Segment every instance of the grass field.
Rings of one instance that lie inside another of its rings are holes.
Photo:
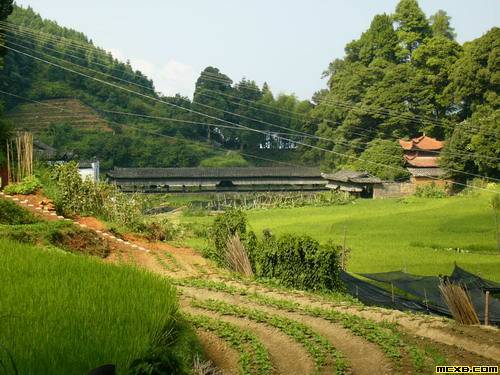
[[[191,364],[190,354],[195,350],[192,331],[179,319],[176,291],[161,277],[130,267],[110,265],[91,257],[79,256],[56,250],[45,250],[0,238],[0,284],[3,288],[0,294],[0,368],[7,365],[7,373],[13,369],[9,359],[11,355],[19,374],[86,374],[93,368],[106,364],[116,364],[119,375],[127,372],[133,360],[151,358],[153,352],[174,357],[184,368]],[[159,349],[158,335],[167,329],[173,329],[170,333],[177,334],[176,340],[169,344],[162,341]]]
[[[496,281],[500,281],[500,252],[496,251],[494,220],[492,210],[489,206],[490,194],[469,196],[458,196],[441,199],[418,198],[373,200],[357,200],[352,204],[341,206],[319,207],[307,207],[287,209],[253,210],[248,212],[250,228],[259,234],[266,228],[277,234],[290,232],[307,234],[323,242],[330,239],[342,245],[345,231],[347,247],[352,249],[348,269],[355,273],[401,270],[417,274],[434,275],[452,272],[454,262],[466,269]],[[206,227],[214,217],[183,217],[182,221],[191,222],[200,227]],[[205,244],[199,237],[186,241],[189,245],[200,248]]]

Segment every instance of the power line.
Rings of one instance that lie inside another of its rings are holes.
[[[301,134],[305,137],[310,138],[322,139],[330,142],[339,143],[344,143],[339,140],[327,139],[323,137],[319,136],[314,136],[304,132],[297,132],[296,130],[286,127],[280,127],[290,131],[292,131]],[[137,86],[143,87],[149,90],[154,91],[152,88],[137,84],[134,82],[129,81],[104,73],[97,71],[87,67],[83,67],[92,71],[112,77]],[[376,134],[376,131],[359,127],[353,125],[349,127],[353,127],[360,128],[364,132],[371,132]],[[213,109],[220,110],[219,108],[211,106],[207,106],[201,103],[195,102],[195,104]],[[262,120],[246,116],[244,117],[252,121],[261,122],[262,124]],[[350,133],[358,135],[364,137],[364,135],[353,131],[349,129]],[[330,120],[323,119],[323,121],[340,124],[339,122],[334,122]],[[280,126],[268,122],[263,122],[265,123],[272,126]],[[491,158],[485,155],[475,155],[484,158]],[[463,155],[471,156],[475,154],[469,153],[463,153]],[[365,111],[357,107],[350,107],[356,110]],[[230,80],[222,79],[225,83],[230,83]],[[258,90],[252,84],[250,89]],[[70,63],[77,66],[82,67],[82,66],[69,62]],[[233,115],[242,116],[242,115],[233,113]],[[202,74],[210,74],[207,72],[202,72]],[[356,147],[359,149],[365,149],[362,147]],[[60,59],[62,61],[68,62],[68,61]],[[220,92],[219,92],[219,94],[225,94]],[[209,90],[211,91],[216,92],[213,90]],[[21,46],[27,48],[29,47]],[[53,58],[57,57],[51,56]],[[209,95],[205,94],[201,94],[204,95]],[[206,77],[203,79],[207,79]],[[203,89],[208,90],[210,89]]]
[[[231,84],[233,80],[227,79],[229,80],[223,79],[217,75],[207,72],[202,72],[202,76],[206,75],[210,76],[213,75],[215,79],[216,78],[220,80],[220,82],[223,82],[227,84]],[[142,85],[138,84],[134,82],[126,81],[129,83],[142,87],[149,89],[151,89],[152,88]],[[113,78],[125,81],[119,77],[112,76]],[[409,120],[414,121],[414,118],[409,118],[405,117],[406,120]],[[244,86],[247,83],[240,83],[236,85]],[[254,89],[256,88],[252,86],[254,85],[249,85],[248,89],[249,88]],[[49,47],[43,46],[44,48],[48,48],[52,50],[54,50]],[[438,120],[432,119],[433,123],[434,122]],[[101,74],[105,74],[107,73],[99,72]],[[72,40],[68,39],[69,42],[72,42]],[[92,47],[94,48],[92,51],[98,47]],[[57,51],[60,53],[65,54],[62,52]],[[35,31],[31,32],[35,34]],[[84,57],[80,57],[81,60]],[[106,66],[103,64],[98,64],[101,65]],[[399,115],[399,116],[403,116],[404,115]],[[76,56],[70,55],[74,57]],[[380,112],[380,110],[376,112]],[[207,77],[204,78],[207,79]],[[394,114],[393,117],[395,117]],[[416,116],[418,115],[413,115]]]
[[[92,57],[103,59],[101,61],[125,64],[125,63],[119,61],[100,47],[94,45],[89,41],[85,44],[75,40],[58,35],[45,33],[28,27],[23,25],[19,25],[5,21],[0,21],[0,25],[3,25],[7,30],[16,32],[20,34],[30,34],[39,41],[58,43],[67,43],[67,48],[72,48],[75,53],[82,53],[82,56],[87,57],[83,52],[91,52],[97,55]],[[130,72],[133,75],[144,79],[146,77],[141,74]]]
[[[46,63],[50,65],[58,67],[62,69],[82,76],[109,86],[117,88],[127,92],[172,106],[181,108],[188,111],[213,119],[245,128],[251,129],[257,132],[263,133],[262,131],[238,124],[187,108],[182,107],[142,93],[134,91],[128,88],[122,87],[116,84],[94,77],[88,75],[43,59],[15,49],[8,46],[4,47],[8,49]],[[385,168],[398,170],[397,168],[387,165],[369,160],[364,159],[351,155],[341,153],[305,143],[304,142],[296,141],[283,137],[278,137],[284,140],[322,151],[362,161],[371,164],[381,166]],[[474,187],[472,188],[492,192],[497,192],[493,190],[479,187]],[[451,183],[454,184],[467,187],[467,184],[452,181]],[[429,176],[430,179],[439,180],[441,179]],[[461,171],[455,171],[458,173],[465,173]],[[485,176],[481,176],[482,178],[486,178]]]
[[[338,141],[336,142],[330,139],[325,138],[316,136],[309,135],[308,133],[300,132],[292,129],[267,122],[265,122],[266,124],[284,129],[293,131],[297,133],[302,134],[302,137],[321,139],[331,142],[338,143],[343,143]],[[270,134],[267,132],[263,133],[262,131],[243,126],[239,124],[235,124],[236,128],[233,126],[214,125],[215,126],[222,128],[243,129],[250,131],[259,132],[262,134]],[[477,177],[484,177],[484,176],[468,172],[461,171],[455,170],[449,168],[449,170],[457,173],[464,174]],[[259,122],[263,121],[246,116],[239,115],[228,111],[222,110],[223,112],[242,117]],[[285,139],[285,138],[280,136],[283,134],[290,136],[295,136],[288,133],[273,133],[278,134],[278,138]],[[88,69],[98,73],[103,74],[87,67],[83,67],[77,64],[71,63],[81,68]],[[201,104],[201,105],[212,109],[221,110],[220,108],[205,105]],[[50,57],[66,62],[68,61],[52,56]],[[298,144],[296,140],[287,140],[293,143],[297,143]],[[176,121],[176,119],[164,119],[165,120]],[[21,47],[32,50],[27,47],[19,45]],[[195,122],[189,122],[193,124],[198,124]],[[211,126],[208,124],[202,124],[204,125]],[[353,147],[350,143],[348,146]],[[206,113],[202,115],[207,116]],[[13,44],[17,45],[19,44],[14,43]],[[365,149],[361,147],[357,148]],[[154,90],[147,88],[152,91]],[[183,109],[187,108],[181,107]],[[228,121],[224,120],[220,120],[223,121]],[[108,76],[110,75],[104,74]]]
[[[339,107],[350,110],[366,113],[372,113],[411,122],[420,125],[425,125],[424,120],[435,126],[452,129],[454,130],[455,126],[449,124],[442,120],[425,117],[418,115],[401,113],[392,109],[387,109],[383,107],[366,109],[368,108],[361,108],[355,103],[351,103],[349,102],[324,98],[319,100],[318,99],[318,104],[322,104],[328,107],[332,107],[334,108]],[[202,72],[201,75],[204,80],[221,83],[229,83],[229,81],[221,77],[217,77],[214,73]],[[481,128],[474,127],[464,130],[474,134],[476,133],[471,130],[481,131]],[[256,88],[252,85],[250,85],[246,88],[261,92],[260,89]],[[482,130],[485,133],[497,136],[498,133]],[[364,131],[369,131],[371,130],[358,127],[360,126],[350,125],[350,127],[355,127],[363,130]],[[325,120],[328,122],[339,124],[339,122],[335,122],[331,120]],[[349,130],[352,134],[360,135],[359,133]],[[375,134],[378,133],[375,131],[370,131]],[[419,118],[423,118],[420,121]]]
[[[441,126],[448,127],[452,125],[446,124],[441,120],[429,118],[420,115],[408,114],[390,115],[396,110],[382,108],[380,109],[372,109],[370,110],[375,113],[391,116],[394,118],[400,118],[420,124],[424,124],[420,121],[416,121],[416,118],[421,118],[426,121],[436,124],[441,122]],[[84,45],[71,39],[66,39],[62,37],[53,35],[30,29],[24,26],[20,26],[7,22],[2,22],[9,27],[17,27],[17,30],[23,29],[32,30],[27,32],[40,35],[41,33],[46,38],[50,38],[55,39],[59,38],[63,39],[70,44],[76,44],[80,48],[85,48],[95,52],[97,51],[107,57],[106,52],[91,44]],[[202,72],[202,75],[212,76],[220,81],[230,85],[233,81],[229,79],[224,79],[214,73],[206,72]],[[344,107],[348,106],[348,108],[364,112],[368,110],[355,107],[350,103],[336,100],[338,106]],[[249,89],[257,89],[251,85],[244,82],[237,84],[238,85],[243,86],[247,84]],[[331,99],[328,99],[328,103],[332,106]],[[138,86],[135,82],[127,82]],[[151,88],[141,85],[138,85],[146,88],[151,89]],[[120,79],[122,78],[112,76],[116,79]],[[106,73],[98,72],[102,75]],[[112,60],[114,59],[110,58],[108,59]],[[468,129],[469,132],[472,129]],[[142,76],[141,78],[146,78]],[[362,129],[366,131],[367,129]]]
[[[449,154],[466,156],[492,160],[500,160],[500,158],[492,157],[469,152],[464,152],[454,151]],[[377,135],[377,131],[375,130],[363,128],[359,126],[353,125],[349,125],[348,131],[353,134],[363,137],[366,135],[349,129],[352,127],[359,129],[363,132],[370,133]],[[203,88],[204,91],[209,91],[220,94],[220,95],[255,103],[259,105],[263,104],[247,99],[238,97],[214,90]],[[319,119],[329,123],[341,125],[343,123],[321,118]],[[316,138],[336,143],[340,141],[318,136]],[[351,109],[360,111],[365,112],[369,112],[363,109],[351,105]],[[305,116],[303,115],[289,110],[290,113],[295,114],[301,116]],[[243,104],[232,101],[230,102],[239,105],[245,105]],[[431,150],[430,153],[434,153],[439,154],[440,152]],[[491,132],[493,133],[487,132],[489,134],[497,135],[497,133]],[[465,129],[470,132],[472,129]],[[207,95],[202,93],[201,93],[201,95]],[[477,133],[471,132],[475,135]],[[265,112],[271,112],[270,110]],[[478,128],[473,128],[478,130]]]
[[[267,135],[286,135],[294,137],[317,139],[335,143],[339,143],[349,147],[353,147],[360,150],[364,150],[364,147],[360,146],[354,146],[344,141],[338,140],[334,140],[311,134],[275,124],[258,119],[224,110],[217,107],[207,105],[197,102],[193,102],[193,104],[223,112],[228,114],[247,119],[253,121],[262,123],[267,125],[285,130],[292,131],[294,134],[272,131],[272,134],[269,130],[264,133]],[[238,124],[238,127],[217,124],[201,123],[170,118],[152,117],[153,116],[140,115],[136,114],[135,116],[140,116],[148,118],[153,118],[161,120],[184,122],[194,124],[201,124],[209,127],[211,126],[219,128],[237,129],[239,130],[254,131],[247,128],[242,128],[242,125]],[[105,73],[99,72],[93,69],[70,62],[54,56],[49,55],[43,52],[40,52],[31,48],[8,41],[10,43],[28,50],[39,53],[49,57],[63,62],[67,62],[80,68],[87,69],[93,72],[105,75],[110,77],[117,78]],[[120,113],[122,114],[133,115],[129,113]],[[135,83],[123,80],[121,80],[133,84]],[[151,91],[155,90],[150,89]]]

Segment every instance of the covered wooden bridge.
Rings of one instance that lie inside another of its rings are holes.
[[[326,190],[326,180],[322,178],[320,170],[315,168],[287,167],[241,167],[219,168],[200,168],[116,168],[107,173],[108,180],[117,185],[124,191],[159,192],[240,191],[317,191]]]

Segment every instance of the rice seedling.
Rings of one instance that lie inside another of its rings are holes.
[[[191,370],[193,352],[197,349],[193,333],[179,316],[175,289],[162,278],[134,267],[120,266],[104,263],[92,257],[76,255],[58,250],[44,250],[2,238],[0,242],[0,285],[4,286],[0,295],[0,343],[10,355],[20,374],[35,373],[82,374],[104,364],[115,364],[119,375],[128,373],[131,368],[157,360],[158,355],[167,356],[183,371]],[[5,365],[5,356],[0,355],[0,361]]]

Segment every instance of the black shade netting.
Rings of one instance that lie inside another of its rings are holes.
[[[484,321],[485,299],[485,291],[491,291],[489,302],[489,322],[500,326],[500,299],[495,297],[500,290],[500,283],[484,279],[456,266],[451,275],[430,276],[414,275],[399,271],[370,274],[362,274],[363,277],[385,284],[383,288],[357,278],[348,274],[343,274],[342,279],[346,285],[349,293],[353,296],[357,296],[360,301],[366,304],[390,307],[402,310],[418,311],[450,316],[451,314],[445,302],[439,289],[440,280],[444,279],[462,284],[469,294],[472,303],[481,321]],[[391,285],[395,291],[393,296]],[[402,296],[400,292],[405,292]]]

